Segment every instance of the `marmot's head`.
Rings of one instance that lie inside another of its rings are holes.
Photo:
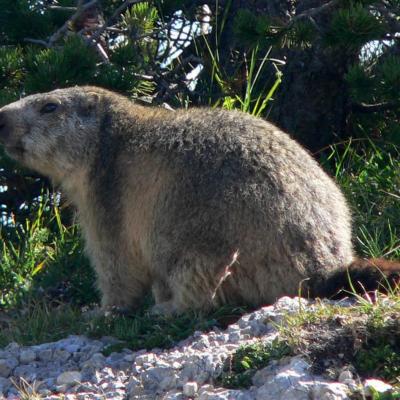
[[[58,180],[70,173],[85,162],[92,149],[96,144],[96,135],[100,122],[99,104],[102,93],[106,92],[101,89],[90,87],[73,87],[53,91],[48,93],[32,95],[4,107],[0,109],[0,141],[3,145],[8,155],[30,168]]]

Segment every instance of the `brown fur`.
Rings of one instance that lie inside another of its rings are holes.
[[[204,109],[172,112],[154,108],[145,108],[109,91],[93,87],[76,87],[30,96],[0,109],[0,138],[9,154],[23,164],[48,176],[61,186],[76,205],[79,212],[88,254],[96,270],[104,307],[115,306],[127,309],[136,306],[146,292],[152,289],[158,310],[167,312],[182,311],[189,308],[208,309],[222,303],[258,305],[272,302],[281,295],[297,295],[299,283],[313,294],[323,296],[342,286],[345,267],[355,262],[351,240],[351,218],[344,196],[333,181],[301,146],[272,124],[239,112]],[[50,102],[59,106],[52,112],[45,112],[43,106]],[[238,251],[238,260],[233,256]]]
[[[349,265],[347,269],[340,269],[333,272],[324,282],[320,287],[316,287],[313,293],[313,297],[329,297],[333,299],[341,298],[355,292],[360,294],[369,293],[377,290],[382,293],[386,293],[390,290],[396,288],[400,282],[400,262],[389,261],[384,259],[361,259],[357,258]]]

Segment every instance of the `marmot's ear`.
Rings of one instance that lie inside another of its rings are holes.
[[[79,107],[80,114],[84,116],[90,116],[96,108],[98,103],[100,99],[100,95],[98,93],[94,92],[87,92],[83,98],[81,100]]]

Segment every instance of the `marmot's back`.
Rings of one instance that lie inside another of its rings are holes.
[[[149,142],[145,149],[163,153],[176,172],[176,179],[157,215],[155,232],[161,242],[166,243],[167,239],[158,235],[164,231],[171,246],[171,228],[173,225],[175,246],[195,250],[204,247],[222,260],[235,250],[240,250],[240,267],[236,268],[237,282],[233,290],[241,293],[250,303],[269,302],[282,294],[297,294],[299,282],[309,276],[322,278],[328,271],[350,264],[353,259],[351,240],[350,215],[344,197],[334,182],[318,165],[309,154],[287,135],[271,124],[238,112],[195,109],[188,112],[169,113],[163,117],[163,132],[151,127],[146,138]],[[242,285],[249,278],[251,283]]]

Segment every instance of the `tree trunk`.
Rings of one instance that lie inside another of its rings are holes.
[[[347,108],[348,98],[346,84],[344,80],[344,71],[345,62],[340,62],[340,55],[333,53],[325,53],[321,50],[310,49],[306,51],[291,51],[287,56],[287,63],[283,70],[283,79],[271,109],[270,119],[281,128],[289,133],[313,152],[318,150],[344,136],[346,129]]]

